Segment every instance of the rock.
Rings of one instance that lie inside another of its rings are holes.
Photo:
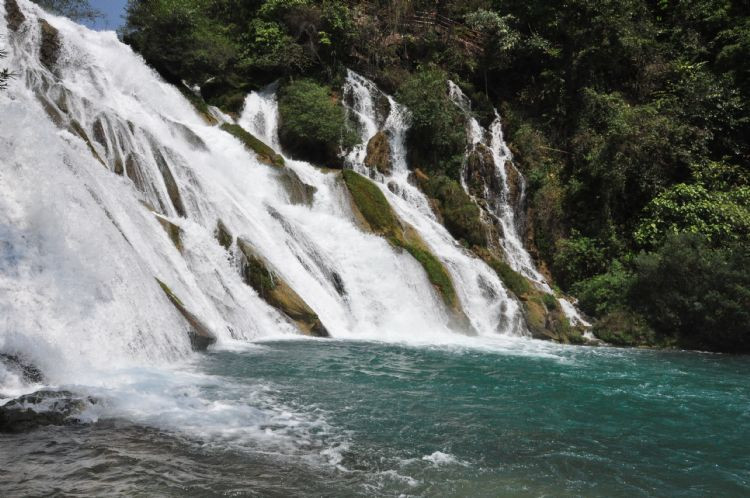
[[[329,333],[314,311],[271,267],[267,261],[255,252],[254,248],[246,241],[238,238],[238,246],[244,256],[243,277],[246,283],[250,286],[270,305],[285,315],[306,335],[318,337],[330,337]]]
[[[523,190],[523,179],[516,167],[515,167],[511,161],[506,161],[504,165],[508,188],[508,203],[515,208],[521,207],[520,205],[522,200],[521,197]]]
[[[61,44],[58,30],[52,26],[44,19],[40,19],[39,22],[41,30],[41,43],[39,55],[40,62],[53,72],[56,65],[60,54]]]
[[[106,168],[107,166],[103,159],[101,157],[92,143],[86,131],[83,127],[77,120],[73,119],[70,123],[69,127],[69,131],[82,139],[95,159],[99,162]]]
[[[158,279],[156,279],[158,283],[170,301],[189,324],[192,330],[188,333],[193,351],[205,351],[208,347],[216,342],[216,337],[212,330],[206,325],[196,316],[188,310],[182,302],[165,283]]]
[[[293,204],[312,206],[314,198],[314,194],[317,192],[317,188],[303,182],[295,171],[285,167],[279,174],[279,180],[289,196],[289,201]]]
[[[229,251],[233,242],[233,237],[231,233],[224,223],[219,219],[217,223],[217,227],[214,231],[214,236],[219,244],[223,247],[228,251]]]
[[[16,32],[25,21],[26,19],[19,7],[16,0],[6,0],[5,3],[6,16],[5,16],[7,24],[10,30]]]
[[[182,239],[181,241],[182,230],[180,227],[170,221],[157,213],[155,213],[156,219],[162,226],[170,238],[170,239],[178,250],[178,251],[182,252],[183,248]]]
[[[152,150],[154,158],[162,175],[171,202],[177,214],[181,217],[186,217],[186,212],[180,193],[179,188],[170,167],[165,158],[158,145],[152,142]]]
[[[25,381],[29,383],[40,383],[44,381],[44,377],[41,371],[35,366],[19,356],[2,353],[0,353],[0,361],[6,368],[19,374],[20,377]]]
[[[389,141],[385,132],[379,130],[369,141],[367,145],[367,155],[364,162],[367,167],[376,169],[381,173],[385,175],[390,175],[392,171],[391,149]]]
[[[93,398],[77,396],[68,391],[41,390],[12,400],[0,407],[0,433],[17,433],[26,432],[40,427],[52,425],[58,426],[65,425],[74,425],[81,422],[77,416],[87,407],[98,402]]]
[[[260,161],[271,166],[282,168],[285,164],[283,157],[278,154],[269,146],[247,131],[241,126],[234,124],[225,123],[221,125],[221,129],[230,134],[242,142],[245,147],[248,151],[254,152]]]
[[[467,157],[466,174],[466,182],[470,192],[474,197],[482,199],[486,197],[485,188],[489,191],[490,198],[499,198],[502,194],[503,188],[497,176],[493,155],[491,150],[486,146],[482,144],[477,144]]]

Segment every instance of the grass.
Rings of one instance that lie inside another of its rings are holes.
[[[235,124],[225,123],[221,125],[221,129],[232,135],[243,143],[247,149],[257,154],[263,160],[269,164],[278,167],[282,167],[285,165],[283,157],[279,155],[269,146],[257,138],[240,126]]]

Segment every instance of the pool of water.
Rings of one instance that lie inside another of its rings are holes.
[[[180,401],[165,405],[144,404],[143,396],[130,403],[145,408],[113,409],[93,423],[73,428],[50,428],[22,435],[0,435],[0,487],[6,495],[60,493],[89,495],[115,492],[147,495],[412,496],[654,496],[750,495],[750,358],[742,356],[559,346],[532,341],[482,346],[413,346],[366,342],[304,340],[265,342],[240,350],[210,352],[188,366],[203,379],[188,390],[185,382],[172,393]]]

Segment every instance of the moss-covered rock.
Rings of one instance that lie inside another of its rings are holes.
[[[455,325],[465,330],[470,330],[469,321],[462,309],[449,273],[440,260],[434,255],[412,227],[401,222],[395,214],[381,190],[370,180],[351,170],[343,170],[342,175],[346,186],[350,194],[353,209],[357,217],[364,226],[371,231],[386,238],[393,246],[404,249],[418,261],[425,271],[428,279],[439,293],[447,307],[451,312]]]
[[[288,196],[290,203],[294,204],[312,206],[314,199],[314,194],[317,192],[317,188],[303,182],[295,171],[289,168],[284,168],[279,174],[279,179]]]
[[[164,229],[167,234],[177,249],[181,252],[183,251],[182,236],[182,229],[178,226],[162,216],[157,213],[154,213],[157,220]]]
[[[16,0],[5,0],[6,20],[8,26],[11,31],[17,31],[26,19],[19,7]]]
[[[250,243],[238,238],[238,246],[244,258],[243,263],[243,277],[246,283],[250,286],[270,305],[285,315],[306,335],[321,337],[329,337],[329,333],[317,315],[312,309],[272,268],[268,262],[258,254]]]
[[[169,300],[190,326],[189,337],[193,350],[198,351],[203,351],[216,342],[216,337],[209,327],[203,323],[200,319],[188,310],[183,303],[173,292],[167,284],[157,278],[157,282]]]
[[[286,84],[279,92],[279,139],[286,152],[292,157],[310,162],[324,167],[343,168],[344,162],[340,152],[355,145],[357,138],[355,133],[347,126],[344,107],[329,87],[323,86],[309,79],[302,79]]]
[[[248,150],[255,153],[261,162],[276,167],[283,167],[285,163],[282,156],[278,155],[272,148],[254,136],[239,125],[233,124],[225,123],[221,125],[221,129],[239,139]]]
[[[222,220],[219,219],[217,223],[216,229],[214,231],[214,236],[218,243],[227,250],[230,250],[233,242],[233,237],[231,233]]]
[[[379,130],[369,141],[367,145],[367,154],[364,163],[367,167],[375,169],[385,175],[390,175],[392,170],[391,148],[388,138],[385,132]]]
[[[183,95],[207,124],[214,125],[218,123],[217,119],[212,115],[208,105],[203,98],[195,93],[189,88],[183,85],[177,85],[177,88]]]
[[[41,44],[39,54],[40,62],[52,71],[55,67],[60,54],[61,44],[59,33],[57,29],[52,26],[44,19],[40,19],[39,21],[41,32]]]
[[[463,240],[470,246],[485,246],[487,242],[487,230],[482,221],[479,207],[475,204],[471,197],[467,195],[460,183],[443,175],[430,176],[419,170],[415,175],[421,189],[428,197],[434,200],[433,205],[437,208],[440,217],[443,221],[446,228],[456,239]]]
[[[500,197],[502,190],[502,186],[498,180],[492,151],[486,146],[482,144],[476,144],[472,150],[468,153],[466,164],[466,182],[470,192],[474,196],[481,199],[485,197],[485,187],[492,197]]]

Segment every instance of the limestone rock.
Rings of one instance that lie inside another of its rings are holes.
[[[41,43],[39,55],[40,62],[52,71],[54,70],[59,57],[61,46],[60,38],[58,30],[52,26],[44,19],[40,19],[39,22],[41,30]]]
[[[212,330],[196,316],[188,310],[182,302],[165,283],[158,279],[156,279],[158,283],[170,301],[184,318],[190,326],[189,338],[194,351],[205,351],[208,347],[216,342],[216,337]]]
[[[279,178],[289,197],[289,201],[293,204],[312,206],[314,195],[317,191],[316,187],[307,184],[302,181],[294,170],[286,167],[279,174]]]
[[[249,285],[270,305],[285,315],[306,335],[321,337],[330,337],[329,333],[311,307],[272,269],[267,261],[256,253],[252,245],[242,239],[238,239],[238,246],[244,256],[243,275],[245,282]]]
[[[376,169],[381,173],[385,175],[390,175],[392,170],[391,150],[387,135],[382,131],[378,131],[369,141],[367,145],[367,155],[364,162],[367,167]]]
[[[5,3],[6,16],[6,21],[8,26],[11,31],[17,31],[26,19],[19,7],[16,0],[6,0]]]
[[[17,433],[26,432],[40,427],[52,425],[72,425],[80,423],[78,416],[86,407],[98,403],[94,398],[78,396],[68,391],[41,390],[12,400],[0,407],[0,433]]]
[[[231,246],[233,242],[233,237],[231,233],[222,220],[218,220],[216,229],[214,231],[214,236],[220,245],[226,249],[226,250],[230,250]]]

